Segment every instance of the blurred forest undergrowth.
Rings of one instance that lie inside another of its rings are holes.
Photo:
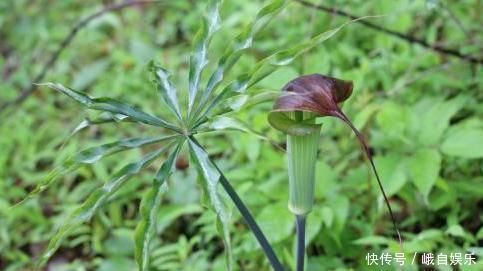
[[[353,23],[329,40],[257,84],[257,88],[278,91],[288,81],[301,74],[320,73],[354,81],[354,94],[344,105],[344,110],[368,139],[405,239],[405,252],[463,253],[472,252],[482,258],[483,160],[483,72],[481,66],[483,38],[481,32],[483,3],[478,0],[452,1],[431,0],[423,1],[294,1],[256,38],[252,49],[233,69],[239,73],[251,68],[257,61],[272,52],[347,21],[340,13],[315,7],[320,4],[359,16],[381,14],[388,16],[367,21],[385,29],[404,34],[405,38],[359,23]],[[141,152],[125,152],[122,162],[114,157],[67,175],[38,197],[15,209],[9,208],[21,199],[66,156],[86,147],[140,134],[154,134],[149,128],[131,130],[129,124],[89,128],[63,143],[77,124],[87,116],[80,107],[55,92],[34,87],[26,100],[12,105],[0,113],[0,270],[30,270],[33,258],[38,257],[59,223],[118,167],[141,156]],[[60,82],[91,95],[119,98],[162,115],[168,110],[160,107],[147,71],[147,63],[154,58],[170,70],[177,85],[187,88],[188,60],[191,43],[203,11],[204,1],[177,1],[167,5],[139,5],[104,14],[81,28],[40,81]],[[365,259],[367,253],[397,250],[390,222],[380,194],[354,138],[348,137],[348,128],[328,118],[324,122],[317,166],[315,207],[308,220],[308,270],[372,270]],[[0,2],[0,106],[14,100],[34,82],[62,41],[79,21],[113,3],[106,1],[19,1]],[[249,134],[230,132],[208,138],[203,142],[242,197],[282,259],[292,265],[294,223],[287,209],[287,179],[283,152]],[[176,163],[178,169],[169,180],[170,190],[163,199],[158,216],[157,236],[151,257],[154,270],[225,270],[223,244],[213,222],[216,216],[202,205],[195,171],[188,163],[189,158],[181,156]],[[77,228],[49,263],[48,270],[135,270],[132,235],[138,219],[138,205],[156,169],[153,165],[128,183],[104,209],[95,215],[91,222]],[[225,0],[221,15],[226,23],[213,40],[210,55],[220,57],[229,40],[259,11],[264,1]],[[249,231],[234,210],[232,229],[234,255],[240,270],[268,270],[268,264]],[[267,124],[266,115],[272,104],[266,103],[236,114],[241,120],[281,144],[286,139]],[[476,263],[460,270],[482,270],[483,260]],[[450,48],[461,55],[444,52],[440,48]],[[453,270],[448,266],[440,266],[435,270]],[[406,37],[414,37],[426,44],[421,44]],[[404,270],[418,270],[417,264]]]

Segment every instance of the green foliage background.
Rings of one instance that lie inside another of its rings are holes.
[[[288,81],[301,74],[320,73],[354,81],[354,94],[344,105],[344,110],[368,139],[405,239],[405,252],[473,253],[482,258],[483,139],[482,66],[436,53],[352,23],[332,38],[258,84],[257,88],[278,90]],[[105,180],[113,170],[140,157],[141,152],[135,151],[112,157],[68,175],[38,197],[15,209],[9,207],[23,198],[63,158],[82,148],[130,136],[153,135],[154,129],[126,124],[89,128],[62,145],[72,130],[87,114],[76,104],[50,90],[42,88],[20,106],[0,116],[0,270],[28,270],[65,216]],[[177,1],[168,5],[154,5],[108,14],[88,25],[65,51],[45,81],[60,82],[92,95],[119,98],[163,116],[168,110],[159,106],[155,90],[148,77],[147,62],[154,58],[171,72],[178,88],[187,89],[190,42],[199,24],[204,1]],[[396,252],[398,247],[380,192],[349,129],[335,120],[324,118],[316,179],[316,203],[308,221],[308,270],[370,270],[364,258],[367,253]],[[287,208],[287,181],[284,153],[250,134],[230,132],[216,134],[203,142],[246,203],[286,264],[293,265],[293,218]],[[78,20],[102,7],[100,1],[7,1],[0,2],[0,102],[12,100],[40,69],[51,53]],[[214,214],[205,208],[194,168],[176,171],[169,181],[169,191],[162,201],[151,263],[153,270],[224,270],[223,242],[217,234]],[[132,234],[139,216],[138,205],[156,169],[152,166],[130,181],[91,222],[76,229],[49,263],[48,270],[135,270]],[[327,4],[358,15],[388,15],[370,21],[385,27],[413,35],[432,43],[455,48],[463,52],[481,57],[481,1],[377,1],[323,1]],[[236,74],[250,69],[259,59],[322,30],[333,28],[348,20],[304,7],[293,2],[257,38],[252,49],[234,68]],[[263,1],[226,0],[222,10],[224,25],[213,41],[210,55],[220,57],[229,40],[256,14]],[[268,270],[268,265],[255,240],[233,209],[232,243],[239,270]],[[272,104],[266,103],[236,114],[254,129],[281,143],[286,139],[265,121]],[[482,270],[482,260],[461,270]],[[406,270],[418,270],[417,265],[408,266]],[[448,266],[436,270],[451,270]]]

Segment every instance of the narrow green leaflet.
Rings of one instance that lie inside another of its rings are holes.
[[[90,126],[95,125],[109,123],[130,122],[134,121],[131,118],[125,115],[121,114],[113,114],[109,112],[104,112],[98,117],[93,119],[87,118],[86,118],[73,129],[68,138],[72,137],[73,136],[82,130]]]
[[[280,67],[285,66],[289,64],[298,57],[318,45],[332,37],[342,29],[349,24],[363,19],[375,17],[376,16],[367,16],[352,20],[344,23],[338,27],[318,34],[307,41],[303,42],[288,49],[281,50],[260,61],[252,71],[247,75],[241,75],[239,82],[233,85],[236,87],[231,90],[233,91],[238,92],[243,92],[247,88],[249,88],[272,73]]]
[[[226,73],[228,73],[244,52],[252,46],[252,41],[255,35],[269,23],[285,6],[286,0],[276,0],[272,1],[259,11],[254,21],[245,28],[235,39],[236,41],[233,46],[228,48],[218,62],[216,70],[214,71],[209,80],[200,103],[200,106],[198,110],[202,110],[205,104],[208,100],[212,92],[217,88],[224,78]]]
[[[153,62],[149,63],[150,70],[154,77],[154,83],[157,89],[160,93],[163,99],[167,105],[170,109],[176,116],[178,120],[182,119],[177,96],[177,91],[174,85],[170,82],[169,77],[169,73],[159,65]]]
[[[211,0],[208,6],[206,15],[202,25],[194,39],[194,48],[193,53],[190,57],[189,82],[189,93],[188,114],[190,113],[196,99],[202,72],[207,63],[208,63],[207,54],[209,44],[213,35],[220,27],[220,21],[219,8],[222,4],[222,0]]]
[[[218,116],[211,119],[207,124],[207,128],[200,127],[200,132],[206,132],[224,130],[234,130],[244,132],[253,135],[262,140],[266,141],[274,146],[279,147],[276,142],[273,141],[264,135],[264,134],[253,129],[247,124],[238,119],[232,117],[224,116]]]
[[[316,35],[307,41],[303,42],[288,49],[281,50],[261,60],[250,72],[241,75],[222,90],[210,104],[204,112],[205,113],[199,115],[198,119],[200,119],[207,115],[223,98],[228,93],[234,94],[243,92],[257,83],[278,69],[279,67],[288,65],[299,56],[332,37],[343,28],[349,24],[363,19],[376,17],[378,16],[367,16],[352,20],[347,22],[334,29],[329,30]]]
[[[61,165],[56,168],[31,191],[27,197],[16,205],[19,205],[50,187],[59,177],[75,170],[83,164],[92,164],[109,155],[119,152],[135,148],[138,148],[147,145],[157,143],[174,138],[176,136],[160,136],[158,137],[144,137],[124,139],[94,147],[88,148],[79,152],[72,157],[67,158]]]
[[[127,116],[131,118],[135,121],[150,125],[163,127],[172,131],[181,132],[179,128],[159,118],[146,113],[114,99],[102,97],[103,98],[92,98],[81,92],[76,91],[65,87],[60,84],[56,83],[47,83],[39,85],[45,85],[66,95],[75,100],[79,103],[90,109],[109,112],[116,114],[121,114]]]
[[[222,102],[213,113],[214,116],[220,116],[234,111],[238,111],[263,103],[276,100],[275,99],[281,94],[277,91],[268,90],[251,95],[245,94],[239,94],[224,100]],[[210,119],[206,115],[199,119],[193,126],[194,129],[198,128],[201,125]]]
[[[55,252],[61,244],[63,240],[75,226],[90,220],[99,208],[108,201],[109,197],[113,194],[133,175],[139,173],[140,170],[150,163],[170,146],[166,146],[144,156],[138,161],[125,166],[113,175],[103,186],[98,188],[88,197],[84,203],[73,212],[60,227],[54,236],[50,241],[46,250],[39,260],[38,266],[43,266]]]
[[[140,209],[141,220],[137,225],[134,236],[135,244],[135,257],[140,271],[149,270],[149,247],[152,236],[153,236],[156,225],[156,216],[158,212],[162,194],[167,190],[167,183],[165,182],[172,172],[174,162],[181,148],[181,144],[179,144],[175,150],[171,153],[167,159],[162,165],[155,178],[151,189],[141,202]]]
[[[227,255],[227,262],[228,270],[231,270],[232,264],[232,256],[230,236],[229,230],[230,216],[229,210],[223,201],[218,191],[218,187],[220,175],[215,166],[210,161],[207,153],[198,145],[190,139],[189,144],[190,154],[197,167],[200,174],[206,182],[206,187],[211,204],[217,216],[221,230],[223,234],[223,238]]]
[[[74,136],[81,131],[91,126],[109,123],[131,122],[135,122],[129,117],[121,114],[113,114],[109,112],[102,112],[100,116],[93,119],[87,118],[86,118],[79,123],[70,133],[63,141],[61,148],[62,149],[65,144]]]
[[[209,125],[209,129],[216,130],[222,130],[231,129],[240,131],[257,135],[258,136],[263,136],[262,134],[257,132],[252,129],[246,124],[239,120],[231,117],[223,116],[217,116],[210,120]]]
[[[167,140],[175,138],[177,136],[169,135],[170,136],[146,137],[140,137],[124,139],[117,141],[86,149],[77,153],[73,158],[73,162],[77,163],[90,164],[94,163],[98,161],[105,156],[129,149],[138,148],[147,145],[161,142]]]

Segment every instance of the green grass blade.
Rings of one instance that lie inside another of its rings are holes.
[[[254,21],[245,27],[243,31],[236,37],[233,45],[226,50],[218,62],[217,67],[209,79],[199,106],[197,112],[201,111],[211,95],[217,88],[223,80],[225,76],[237,62],[244,52],[252,46],[252,41],[255,35],[269,23],[285,6],[286,0],[273,0],[259,11]]]
[[[140,271],[148,270],[149,264],[149,254],[150,250],[149,247],[151,239],[154,233],[156,218],[162,194],[167,190],[167,185],[166,180],[172,172],[174,162],[181,148],[181,143],[169,156],[165,162],[163,163],[156,176],[151,189],[141,202],[140,209],[141,220],[137,225],[134,236],[135,244],[135,257]]]
[[[92,164],[107,156],[118,152],[140,147],[151,144],[157,143],[171,139],[172,139],[176,136],[170,136],[148,137],[133,138],[125,139],[85,149],[68,158],[64,161],[56,168],[31,191],[25,199],[24,199],[15,205],[17,206],[23,203],[27,200],[42,192],[52,185],[58,178],[75,170],[83,164]]]
[[[210,160],[207,153],[198,145],[190,139],[189,144],[190,154],[200,174],[206,182],[206,187],[211,204],[217,216],[219,225],[218,229],[222,230],[222,236],[225,246],[225,250],[227,257],[227,266],[228,270],[231,270],[232,264],[232,260],[231,241],[229,232],[230,214],[226,205],[223,201],[218,191],[220,175]]]
[[[92,98],[83,93],[73,90],[56,83],[44,83],[46,84],[41,84],[58,91],[68,96],[89,109],[102,111],[125,115],[138,122],[154,126],[162,127],[180,133],[181,131],[179,128],[159,118],[134,108],[131,106],[117,100],[103,97],[101,98]]]
[[[209,44],[213,35],[220,27],[220,20],[219,9],[222,3],[222,0],[210,0],[207,10],[207,13],[201,27],[198,31],[194,39],[194,47],[192,55],[190,57],[189,80],[189,92],[188,115],[190,114],[196,99],[202,72],[208,62],[207,53]]]
[[[125,166],[113,175],[103,186],[98,188],[87,198],[85,202],[72,213],[60,227],[54,236],[50,241],[45,251],[39,260],[38,266],[43,266],[59,247],[64,239],[75,226],[90,220],[99,208],[106,203],[109,197],[114,193],[133,175],[139,173],[140,170],[150,163],[170,146],[166,146],[144,156],[138,161]]]
[[[161,95],[166,104],[175,115],[180,122],[182,119],[177,95],[177,91],[175,87],[169,79],[170,74],[158,64],[150,61],[149,67],[154,79],[153,81],[158,91]]]

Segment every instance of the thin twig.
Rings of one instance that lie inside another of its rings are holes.
[[[139,1],[131,0],[127,0],[121,3],[111,4],[106,6],[102,9],[86,17],[78,22],[70,31],[50,57],[48,61],[44,65],[41,70],[34,78],[30,84],[24,87],[16,98],[12,101],[5,103],[0,106],[0,113],[9,107],[14,105],[18,105],[22,103],[35,91],[36,87],[33,83],[38,83],[43,80],[47,72],[54,66],[60,55],[68,45],[70,45],[77,33],[83,28],[90,22],[95,19],[100,17],[107,13],[120,10],[129,7],[160,2],[160,0],[143,0]]]
[[[359,20],[356,22],[365,26],[391,36],[396,37],[410,43],[417,44],[421,46],[442,54],[454,56],[458,58],[462,59],[471,63],[479,64],[483,64],[483,58],[479,58],[474,56],[465,54],[455,49],[444,47],[440,45],[436,44],[430,44],[427,42],[418,38],[385,28],[383,27],[365,20]],[[304,0],[293,0],[304,6],[319,10],[325,12],[352,19],[353,20],[359,18],[359,16],[354,15],[333,7],[329,7],[327,6],[314,4]]]

